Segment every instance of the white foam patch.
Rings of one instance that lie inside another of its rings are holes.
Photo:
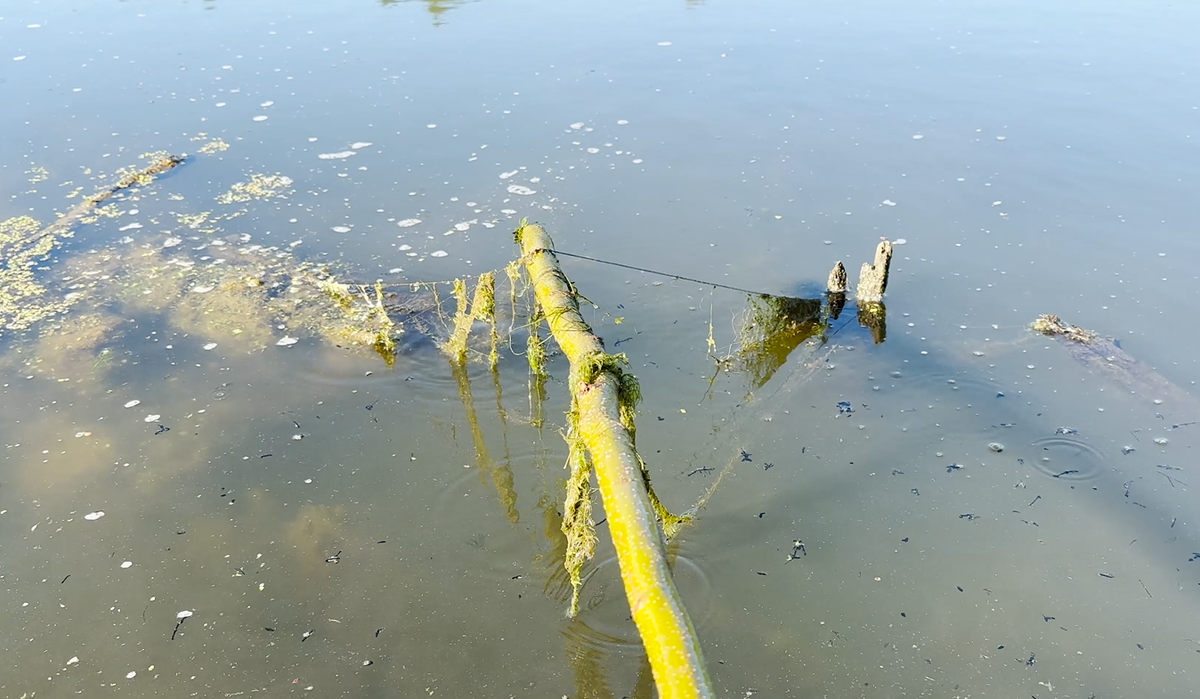
[[[536,190],[520,185],[513,184],[508,186],[507,190],[509,193],[526,196],[535,194]]]
[[[318,158],[324,160],[336,160],[349,158],[357,154],[354,150],[348,150],[346,151],[318,154]]]
[[[519,170],[513,170],[511,171],[504,172],[499,175],[499,179],[508,179],[518,174]]]
[[[406,228],[415,226],[423,222],[419,219],[415,218],[407,218],[409,219],[404,219],[397,222],[397,226],[402,228]]]

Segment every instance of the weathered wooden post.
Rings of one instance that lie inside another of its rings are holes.
[[[873,263],[863,263],[857,288],[856,301],[858,312],[858,323],[870,330],[875,344],[881,344],[886,339],[886,309],[883,303],[883,297],[888,281],[889,269],[893,250],[891,242],[883,239],[877,247]]]

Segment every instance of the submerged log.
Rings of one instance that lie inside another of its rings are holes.
[[[673,580],[660,530],[630,432],[632,407],[630,393],[636,393],[636,383],[622,370],[623,357],[608,354],[580,313],[575,290],[560,269],[551,239],[539,225],[522,224],[515,233],[537,299],[553,336],[571,364],[569,382],[579,437],[584,444],[595,470],[628,602],[651,666],[660,698],[677,699],[714,696],[696,633]]]
[[[1177,411],[1183,413],[1200,409],[1200,400],[1172,382],[1153,368],[1141,362],[1123,350],[1114,340],[1087,329],[1064,322],[1057,315],[1047,314],[1038,317],[1032,324],[1030,329],[1039,334],[1057,338],[1070,356],[1089,371],[1108,378],[1134,395],[1157,406],[1165,403]]]

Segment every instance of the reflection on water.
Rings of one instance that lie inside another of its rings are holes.
[[[1197,8],[1115,5],[1090,15],[1023,5],[983,15],[920,2],[899,15],[854,5],[805,7],[770,0],[756,5],[553,7],[517,16],[502,2],[294,6],[175,5],[7,9],[0,22],[0,94],[16,108],[0,112],[0,212],[5,296],[0,391],[0,573],[9,602],[0,608],[3,694],[57,696],[114,688],[130,696],[303,692],[351,696],[654,696],[601,525],[578,619],[563,618],[571,591],[562,563],[564,361],[550,355],[544,407],[527,382],[520,315],[498,291],[497,309],[515,325],[494,375],[481,363],[456,374],[429,339],[446,331],[424,285],[500,268],[515,252],[508,233],[523,216],[544,222],[566,251],[744,288],[791,291],[822,280],[835,258],[857,264],[882,235],[896,241],[886,343],[848,315],[797,302],[758,364],[714,363],[740,341],[747,299],[721,288],[564,258],[565,271],[593,303],[587,320],[629,361],[644,390],[637,441],[668,509],[706,502],[679,544],[678,575],[720,694],[908,696],[1187,696],[1199,642],[1189,624],[1200,611],[1200,566],[1190,456],[1197,438],[1195,328],[1171,320],[1195,316],[1191,191],[1198,174],[1187,135],[1199,68],[1190,49]],[[107,202],[66,235],[50,226],[85,197],[158,149],[193,155],[169,175]],[[398,335],[393,368],[371,351],[375,282],[420,333]],[[1048,311],[1119,340],[1087,355],[1025,330]],[[534,35],[536,52],[512,48]]]
[[[392,5],[403,2],[419,2],[425,5],[425,9],[433,18],[433,22],[434,26],[438,26],[444,23],[443,15],[453,9],[459,6],[470,3],[476,2],[479,0],[379,0],[380,4],[384,6]]]

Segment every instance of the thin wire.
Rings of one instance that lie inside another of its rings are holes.
[[[563,251],[555,249],[550,251],[554,254],[581,259],[598,263],[671,278],[745,293],[766,296],[778,296],[777,294],[755,291],[724,284],[692,278],[680,275],[659,271],[644,268]]]

